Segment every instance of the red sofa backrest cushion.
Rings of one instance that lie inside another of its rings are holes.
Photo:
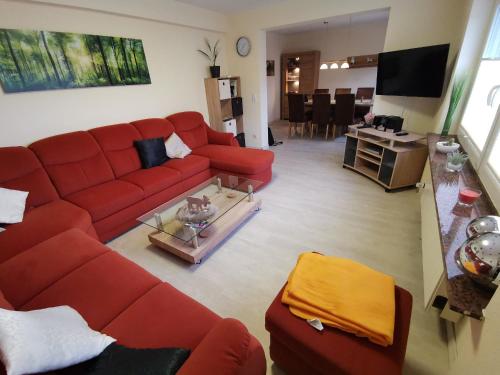
[[[138,153],[134,145],[134,141],[142,139],[141,135],[133,125],[129,124],[119,124],[96,128],[89,131],[99,144],[112,168],[116,178],[137,170],[141,168],[141,164]]]
[[[192,149],[194,149],[208,144],[208,139],[206,129],[208,126],[205,122],[201,113],[197,112],[181,112],[168,116],[167,118],[174,126],[176,132],[186,145]]]
[[[0,149],[0,187],[30,192],[27,199],[26,209],[36,207],[55,200],[59,198],[57,193],[48,176],[37,158],[30,149],[23,147],[5,147]]]
[[[143,139],[147,139],[163,137],[166,141],[174,131],[174,127],[172,123],[166,119],[158,118],[151,118],[147,119],[139,120],[131,123],[139,132],[142,135]]]
[[[114,179],[113,171],[96,141],[88,132],[78,131],[59,135],[40,140],[34,143],[29,146],[35,153],[41,161],[59,193],[63,197],[82,190]]]

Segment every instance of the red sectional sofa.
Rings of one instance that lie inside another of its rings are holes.
[[[193,351],[178,374],[264,374],[266,369],[264,352],[260,344],[241,323],[233,319],[223,319],[200,304],[103,245],[100,241],[106,241],[137,225],[136,218],[147,211],[193,187],[221,171],[269,183],[272,175],[273,152],[239,148],[231,134],[215,132],[206,125],[201,114],[194,112],[183,112],[161,119],[148,119],[65,134],[39,140],[28,147],[0,147],[0,187],[29,191],[23,223],[8,225],[0,235],[0,307],[29,310],[69,304],[83,315],[91,327],[117,338],[120,343],[133,347],[185,347]],[[183,159],[168,160],[164,165],[145,170],[141,168],[140,161],[133,144],[135,140],[169,136],[175,131],[192,150],[192,154]]]

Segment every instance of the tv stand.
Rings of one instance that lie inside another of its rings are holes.
[[[413,186],[420,180],[428,153],[424,135],[413,133],[402,136],[397,136],[391,131],[383,131],[372,128],[359,128],[359,125],[350,125],[347,135],[343,167],[351,169],[369,178],[384,187],[387,192],[399,188]]]

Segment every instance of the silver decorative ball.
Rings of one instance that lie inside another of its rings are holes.
[[[457,251],[456,256],[456,260],[460,268],[470,277],[475,281],[487,287],[494,288],[500,280],[499,276],[500,268],[500,232],[488,232],[475,235],[467,239],[461,247]]]
[[[470,237],[478,234],[487,232],[500,231],[500,217],[491,215],[486,216],[482,216],[472,220],[468,225],[466,229],[467,236]]]

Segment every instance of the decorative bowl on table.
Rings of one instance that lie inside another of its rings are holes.
[[[217,207],[210,203],[205,209],[197,211],[190,210],[189,206],[186,204],[178,209],[176,215],[176,219],[182,222],[189,224],[201,224],[207,221],[217,213]]]
[[[466,229],[466,233],[468,237],[483,233],[490,232],[500,232],[500,216],[489,215],[487,216],[477,217],[471,221],[468,225]]]
[[[436,143],[436,148],[439,152],[444,153],[451,153],[456,151],[460,148],[460,144],[454,142],[450,145],[448,141],[441,141]]]
[[[479,284],[491,289],[496,288],[500,281],[500,232],[488,232],[475,235],[467,239],[461,247],[457,251],[455,255],[458,265],[471,279]]]

